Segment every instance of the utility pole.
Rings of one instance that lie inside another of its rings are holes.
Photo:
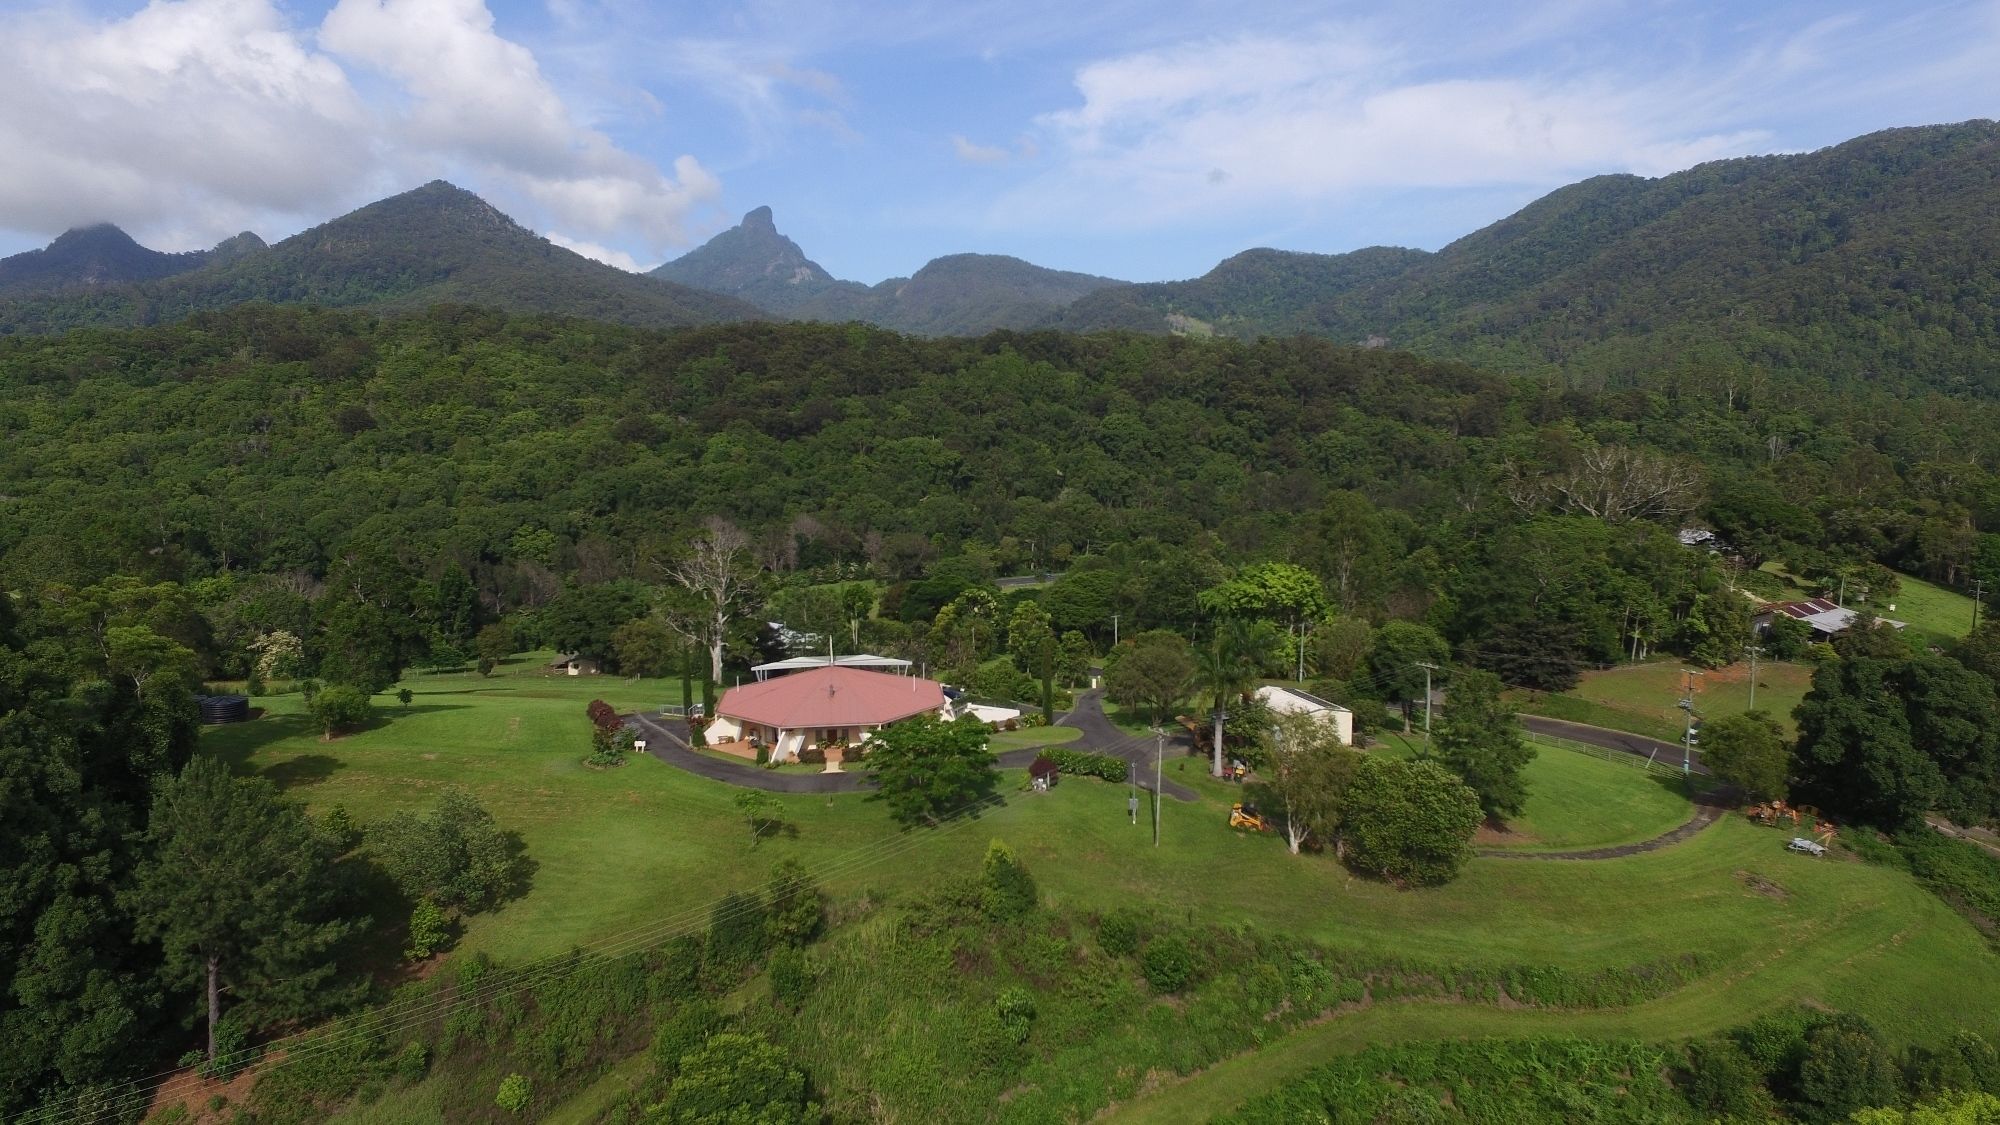
[[[1301,620],[1298,624],[1298,632],[1296,682],[1303,683],[1303,655],[1308,623]]]
[[[1978,628],[1983,596],[1983,579],[1976,578],[1974,582],[1972,626],[1972,631],[1976,632]]]
[[[1154,847],[1159,847],[1161,829],[1160,825],[1162,788],[1161,774],[1162,766],[1164,731],[1162,727],[1155,727],[1156,741],[1156,783],[1153,797],[1154,819]]]
[[[1118,645],[1119,635],[1118,629],[1120,614],[1112,614],[1114,629],[1114,648]]]
[[[1749,691],[1749,710],[1755,711],[1755,698],[1757,663],[1758,658],[1761,654],[1761,647],[1756,645],[1746,646],[1745,651],[1749,658],[1750,664]]]
[[[1136,815],[1138,804],[1136,793],[1136,766],[1128,760],[1128,815],[1132,825],[1136,827]]]
[[[1696,721],[1695,700],[1695,677],[1706,673],[1692,669],[1684,669],[1686,680],[1685,693],[1677,704],[1686,712],[1683,740],[1684,756],[1683,771],[1685,777],[1691,773],[1691,752],[1694,739],[1694,725]]]
[[[1426,683],[1424,700],[1425,706],[1424,735],[1427,750],[1431,741],[1432,715],[1432,679],[1433,673],[1439,670],[1439,666],[1429,662],[1419,662],[1415,666],[1424,669]]]

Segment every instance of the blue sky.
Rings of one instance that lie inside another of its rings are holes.
[[[1188,277],[1251,245],[1331,252],[1380,243],[1436,248],[1563,184],[1607,171],[1657,175],[1723,156],[1813,149],[1884,127],[2000,116],[2000,0],[1936,5],[1548,1],[1513,5],[1422,0],[1395,5],[1178,2],[765,0],[738,4],[445,0],[156,0],[152,4],[1,3],[0,254],[42,244],[69,225],[106,218],[158,248],[191,249],[247,227],[272,241],[365,202],[441,176],[479,192],[537,231],[612,263],[645,267],[677,255],[762,203],[774,206],[779,227],[836,275],[872,282],[911,271],[937,254],[978,250],[1137,280]]]

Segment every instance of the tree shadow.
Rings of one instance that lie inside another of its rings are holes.
[[[276,763],[261,770],[258,775],[268,780],[282,790],[316,784],[324,781],[339,769],[345,768],[345,763],[331,756],[322,754],[307,754],[299,757]]]

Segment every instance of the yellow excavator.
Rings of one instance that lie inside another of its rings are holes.
[[[1236,803],[1231,808],[1229,826],[1233,829],[1247,829],[1261,832],[1273,830],[1273,826],[1257,812],[1256,804]]]

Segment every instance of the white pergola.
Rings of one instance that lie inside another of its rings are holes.
[[[771,676],[829,666],[852,667],[878,671],[908,673],[913,666],[913,661],[870,654],[852,654],[835,657],[817,655],[796,657],[774,662],[753,666],[752,671],[758,681],[763,681]]]

